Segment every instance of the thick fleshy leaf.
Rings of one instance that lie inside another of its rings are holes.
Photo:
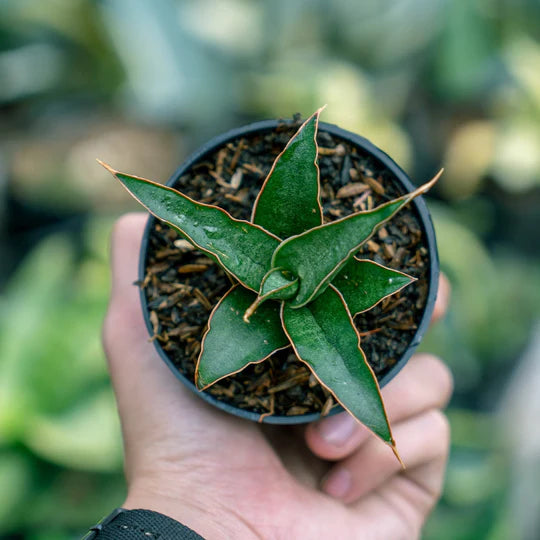
[[[283,268],[299,278],[300,284],[298,294],[289,304],[293,307],[303,307],[323,291],[346,263],[371,236],[378,228],[392,217],[405,205],[417,196],[427,191],[439,178],[441,171],[430,181],[409,194],[384,204],[370,211],[357,213],[315,228],[282,242],[276,250],[272,259],[272,268]]]
[[[342,295],[352,315],[368,310],[385,298],[397,292],[416,279],[408,275],[386,267],[372,261],[352,258],[347,263],[333,280],[332,283]]]
[[[392,435],[382,400],[377,380],[360,347],[360,339],[343,299],[334,287],[330,286],[316,299],[306,307],[295,309],[283,302],[282,317],[283,326],[298,357],[308,365],[320,383],[332,393],[340,404],[356,418],[389,444],[393,445]]]
[[[151,213],[177,230],[198,248],[208,253],[229,273],[247,288],[258,291],[263,278],[270,269],[271,257],[279,243],[279,239],[258,226],[248,222],[232,218],[227,212],[215,206],[199,203],[173,189],[151,181],[119,172],[101,162],[100,163],[118,179],[131,194],[137,200]]]
[[[252,221],[281,238],[288,238],[320,225],[322,221],[322,210],[319,199],[319,169],[317,163],[317,156],[318,150],[316,140],[317,127],[321,108],[317,111],[304,123],[290,140],[284,150],[276,159],[260,191],[253,208]]]
[[[250,307],[246,311],[243,318],[246,323],[259,305],[266,301],[271,299],[276,300],[285,300],[293,297],[296,293],[298,289],[298,279],[291,280],[285,275],[281,269],[271,269],[263,279],[259,293],[256,299]]]
[[[240,371],[249,364],[259,362],[265,359],[275,351],[286,347],[290,344],[283,331],[280,319],[279,306],[278,302],[268,302],[261,306],[252,316],[248,324],[243,319],[243,315],[246,310],[255,299],[257,295],[237,285],[227,292],[214,309],[209,319],[209,327],[202,341],[201,350],[196,371],[196,385],[201,389],[206,387],[227,376]]]
[[[282,269],[278,268],[269,271],[263,279],[259,293],[260,295],[268,298],[285,299],[292,297],[296,293],[298,286],[298,279],[292,279],[284,273]]]

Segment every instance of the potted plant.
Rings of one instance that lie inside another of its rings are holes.
[[[211,141],[187,160],[165,186],[115,170],[102,163],[151,214],[142,245],[139,283],[146,322],[158,351],[178,378],[212,404],[245,418],[272,423],[300,423],[346,409],[396,451],[379,389],[399,371],[417,346],[429,322],[436,294],[438,264],[433,230],[425,204],[418,198],[436,182],[441,173],[415,190],[405,174],[388,156],[362,138],[325,123],[319,126],[320,108],[298,128],[299,122],[263,122],[235,130]]]

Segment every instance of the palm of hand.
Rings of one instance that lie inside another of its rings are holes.
[[[416,538],[425,515],[436,499],[436,495],[417,483],[415,472],[403,474],[388,461],[394,459],[390,450],[379,441],[369,441],[380,447],[380,465],[391,467],[392,477],[351,504],[345,505],[321,491],[319,487],[321,478],[329,468],[328,462],[316,458],[306,447],[299,428],[277,428],[263,429],[259,426],[218,413],[183,392],[176,392],[175,396],[161,396],[167,404],[164,410],[155,412],[162,418],[178,417],[178,410],[186,411],[185,418],[177,421],[167,431],[153,430],[147,440],[139,440],[141,455],[132,456],[137,463],[130,462],[134,479],[131,507],[140,507],[140,490],[153,497],[153,505],[164,495],[177,501],[182,505],[195,503],[203,511],[203,517],[223,515],[237,519],[241,538],[247,538],[250,533],[259,538],[314,538],[334,535],[338,538]],[[166,494],[159,490],[155,492],[147,486],[165,486]],[[152,468],[138,467],[138,463],[149,463]]]

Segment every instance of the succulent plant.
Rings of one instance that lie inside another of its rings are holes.
[[[142,178],[119,172],[101,162],[148,211],[174,229],[223,268],[236,283],[221,299],[210,315],[195,372],[195,384],[201,391],[225,377],[241,371],[250,364],[261,362],[278,350],[291,346],[299,360],[305,363],[319,382],[328,389],[342,406],[389,445],[398,457],[376,377],[360,347],[360,337],[353,322],[353,316],[369,309],[414,281],[412,277],[370,261],[354,257],[362,245],[386,222],[415,197],[427,191],[437,180],[441,173],[415,191],[367,211],[358,212],[328,223],[323,224],[316,137],[321,108],[305,121],[276,159],[255,201],[250,222],[236,219],[219,207],[197,202],[176,190]]]

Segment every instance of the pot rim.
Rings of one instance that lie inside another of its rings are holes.
[[[439,262],[435,234],[430,214],[423,197],[419,196],[410,203],[414,206],[420,219],[420,225],[427,244],[429,263],[428,292],[422,317],[408,347],[399,359],[379,381],[381,388],[393,379],[405,365],[420,343],[428,328],[433,311],[437,294],[439,271]],[[219,400],[206,391],[200,391],[174,364],[157,340],[152,341],[159,355],[178,379],[182,381],[190,390],[210,404],[226,412],[248,420],[272,424],[299,424],[312,422],[321,418],[320,412],[294,416],[262,415],[251,411],[238,408]],[[277,120],[264,120],[233,129],[213,138],[192,153],[177,169],[168,180],[166,185],[171,186],[197,162],[220,147],[237,138],[259,132],[268,132],[274,130],[281,122]],[[359,147],[374,158],[393,174],[398,183],[408,192],[413,191],[415,188],[408,176],[388,155],[364,137],[325,122],[319,122],[319,129]],[[150,230],[158,219],[149,214],[141,244],[139,262],[139,281],[144,281],[149,237]],[[139,291],[144,320],[150,335],[154,334],[144,291],[141,287]],[[344,410],[340,405],[333,407],[327,416],[331,416]]]

